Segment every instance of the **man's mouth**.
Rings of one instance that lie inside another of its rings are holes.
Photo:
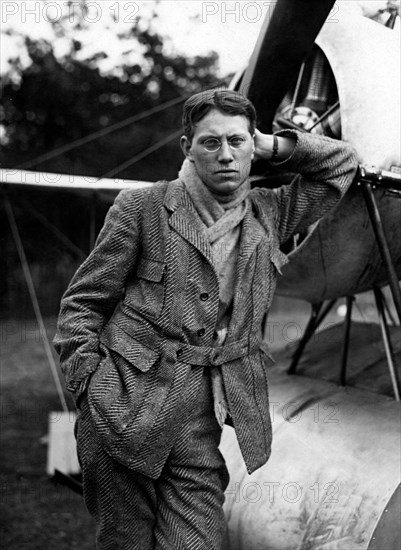
[[[219,170],[215,173],[220,174],[236,174],[237,172],[237,170],[231,169],[221,169],[223,170]]]

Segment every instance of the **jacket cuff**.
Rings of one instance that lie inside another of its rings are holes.
[[[89,353],[83,354],[78,351],[71,357],[72,358],[61,365],[61,369],[64,375],[66,382],[65,386],[67,390],[79,395],[86,389],[89,377],[97,368],[100,362],[101,358],[98,353]]]
[[[321,135],[315,135],[308,132],[304,132],[292,129],[284,129],[273,133],[279,137],[287,137],[295,140],[295,146],[291,155],[284,160],[272,163],[275,166],[282,168],[287,168],[290,172],[301,173],[304,171],[306,163],[314,163],[321,158],[322,152],[329,151],[333,147],[333,143],[338,142],[336,147],[346,147],[345,143],[340,141],[331,139]],[[329,142],[323,145],[324,141]],[[330,149],[326,149],[328,145]]]
[[[280,167],[284,166],[285,167],[287,163],[291,163],[295,160],[296,162],[298,156],[302,157],[302,153],[299,153],[299,145],[300,137],[302,133],[296,130],[290,129],[285,129],[274,132],[274,135],[278,137],[287,137],[291,138],[295,140],[295,146],[293,151],[290,156],[283,160],[274,161],[270,160],[271,165],[276,167]]]

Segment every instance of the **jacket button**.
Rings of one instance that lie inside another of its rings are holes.
[[[200,296],[200,300],[203,301],[207,301],[209,297],[209,294],[207,293],[201,293]]]
[[[215,367],[218,363],[219,357],[220,357],[218,352],[214,352],[212,356],[211,361],[212,365],[215,365]]]
[[[176,356],[178,359],[181,355],[182,357],[183,351],[183,349],[178,349],[176,352]]]
[[[205,328],[202,328],[197,331],[197,335],[200,337],[203,337],[205,334]]]

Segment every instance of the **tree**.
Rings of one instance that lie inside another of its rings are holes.
[[[69,25],[67,17],[52,24],[57,39],[67,39],[70,48],[61,59],[56,57],[54,44],[47,40],[24,37],[24,41],[31,64],[23,69],[18,58],[12,60],[12,70],[4,78],[2,124],[4,128],[2,162],[5,167],[27,166],[32,169],[97,176],[104,175],[178,128],[180,124],[181,103],[134,125],[130,125],[54,158],[35,164],[29,162],[46,153],[168,101],[219,84],[217,73],[217,54],[213,52],[206,56],[189,57],[166,53],[165,38],[154,30],[152,23],[156,16],[154,11],[146,20],[140,19],[128,29],[118,34],[119,40],[127,47],[116,70],[105,74],[101,64],[109,55],[101,49],[82,60],[83,43],[78,39],[86,23],[82,16]],[[177,167],[181,161],[178,144],[174,143],[153,154],[151,164],[147,158],[118,174],[120,178],[155,179],[175,176]],[[129,63],[130,59],[140,57],[140,62]],[[171,158],[177,158],[177,162],[171,162]]]

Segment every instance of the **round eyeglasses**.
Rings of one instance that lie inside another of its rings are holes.
[[[209,138],[204,141],[201,144],[204,149],[209,152],[217,152],[221,147],[223,142],[216,138]],[[233,150],[239,149],[246,143],[246,138],[238,136],[234,136],[227,140],[228,146]]]

